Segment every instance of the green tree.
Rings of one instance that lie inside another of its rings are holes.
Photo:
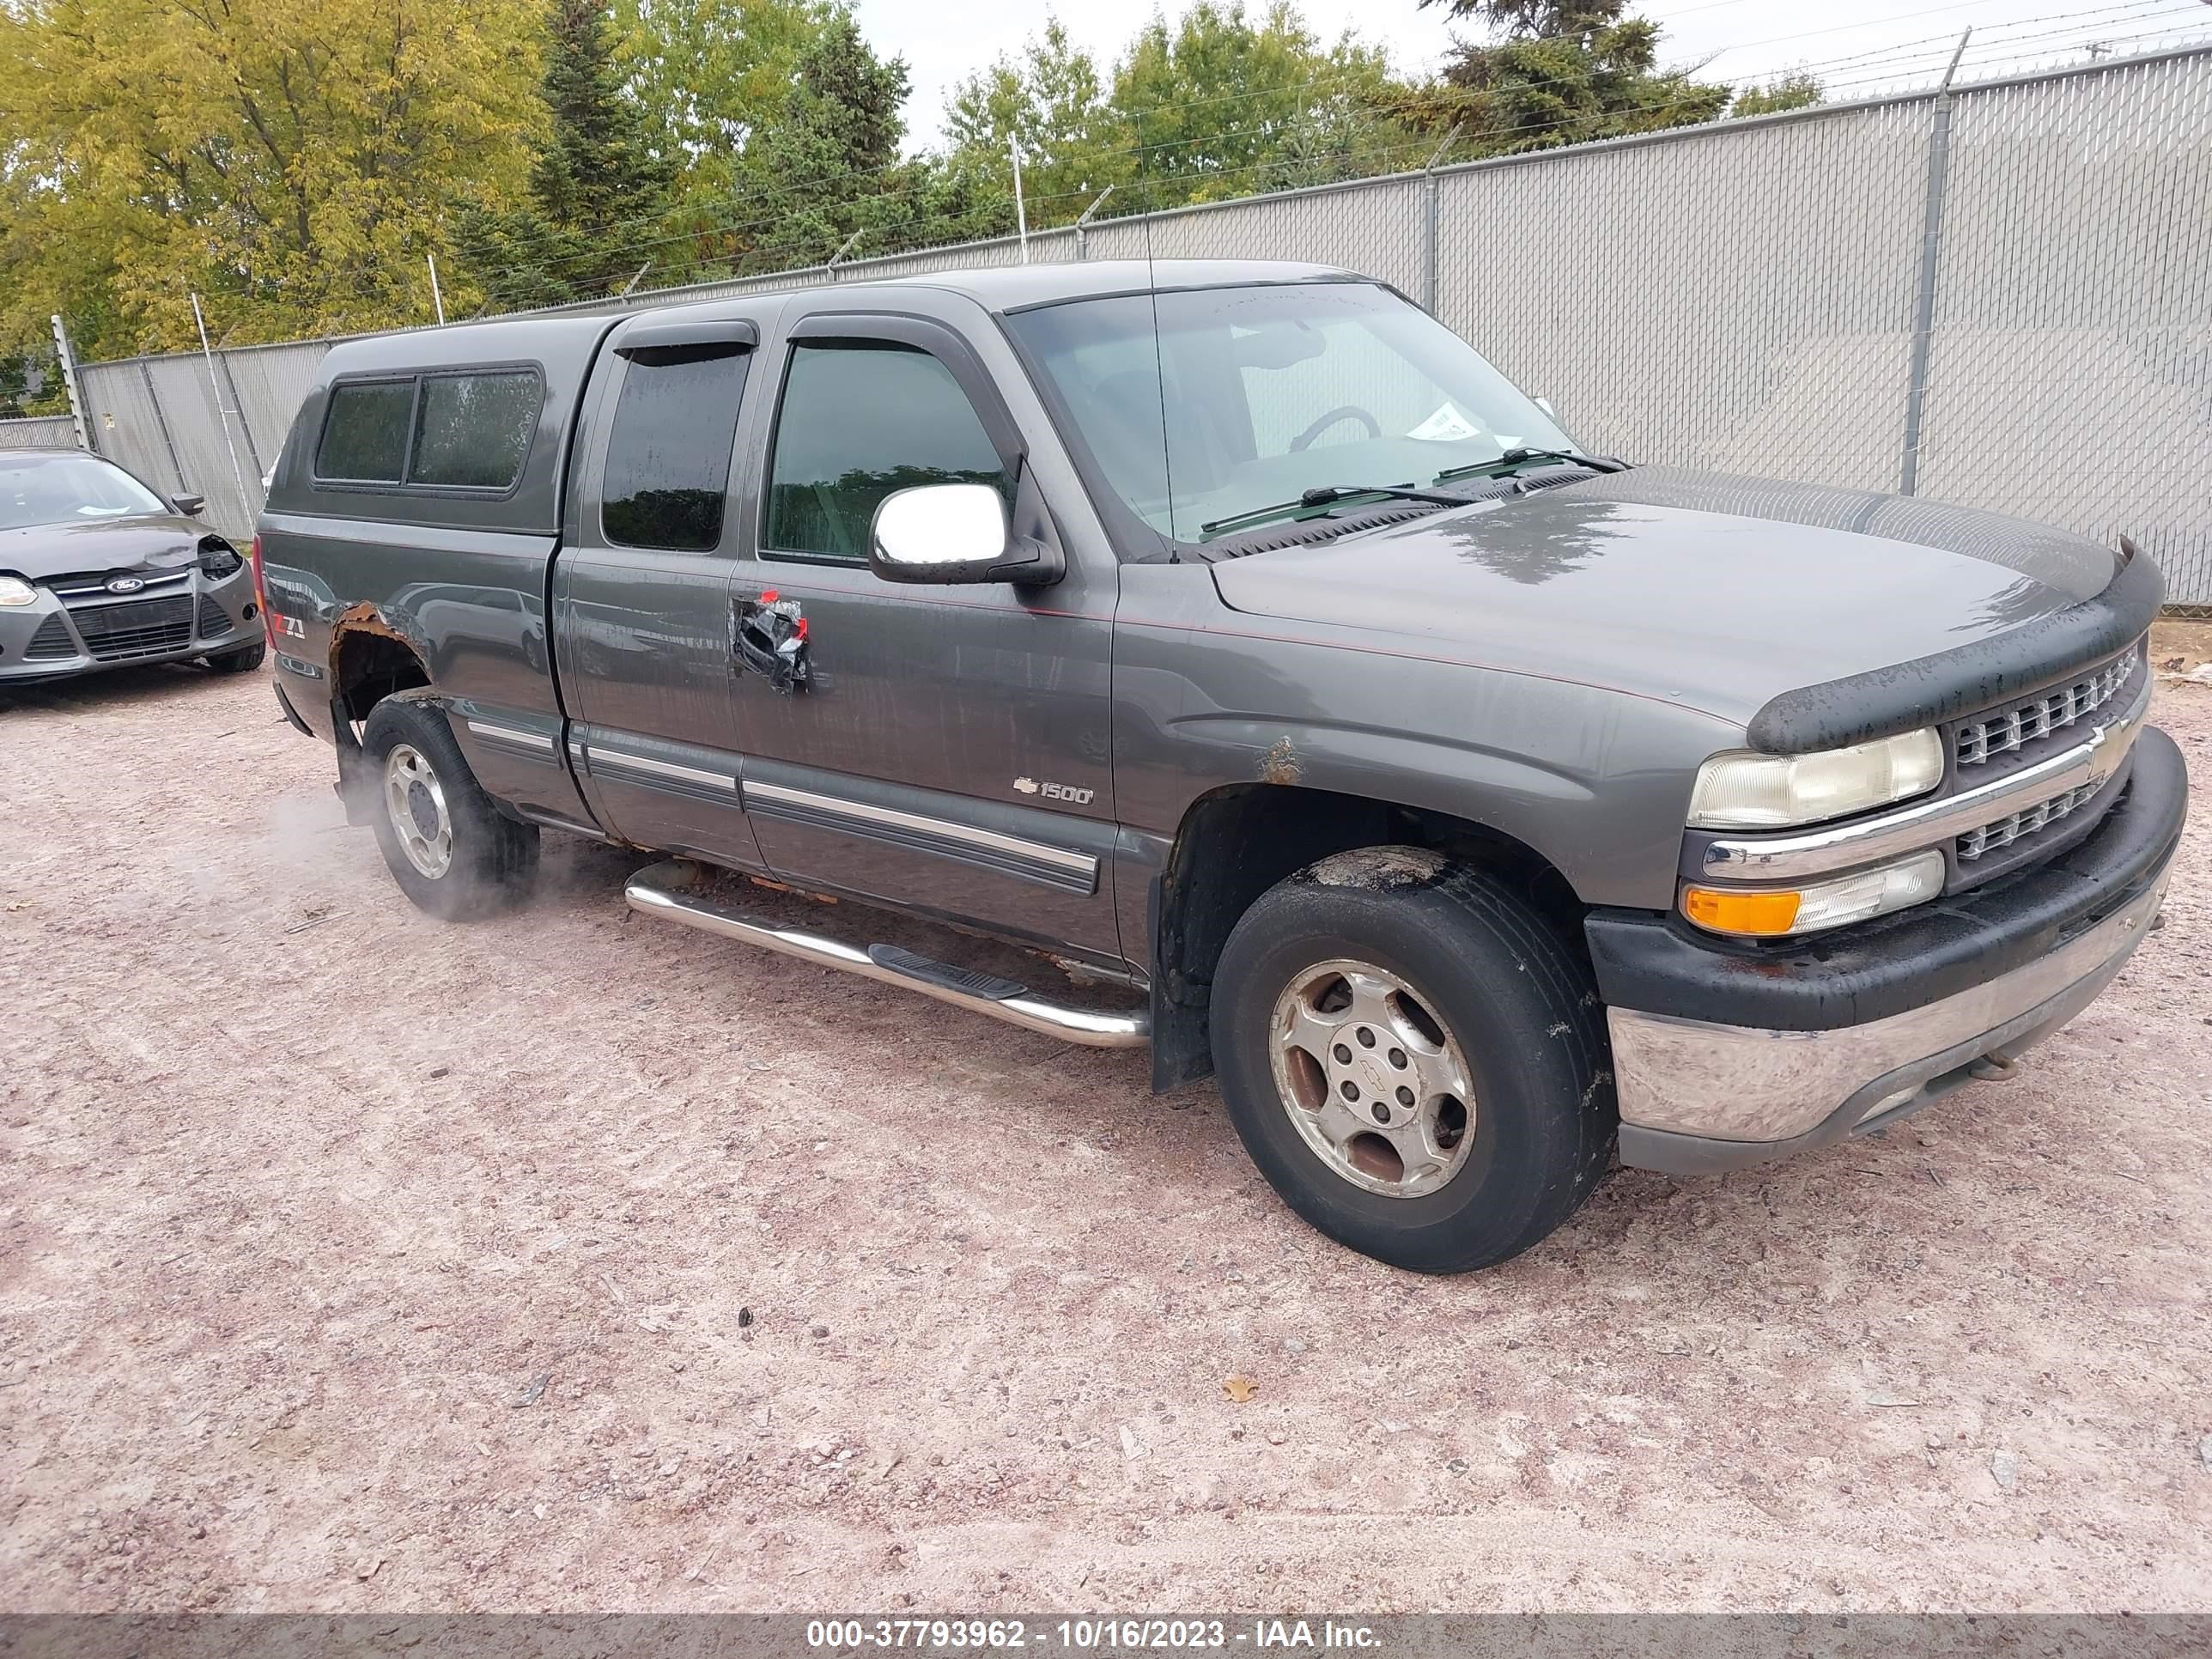
[[[781,113],[801,56],[842,9],[824,0],[613,0],[617,58],[632,99],[659,129],[658,147],[677,167],[672,217],[675,227],[702,228],[727,221],[741,154]]]
[[[935,180],[927,166],[899,164],[909,77],[903,59],[878,58],[849,14],[839,11],[801,52],[779,112],[745,146],[738,171],[738,250],[747,269],[769,270],[825,259],[856,232],[862,234],[867,252],[882,252],[901,244]]]
[[[1661,70],[1657,64],[1658,24],[1628,14],[1627,0],[1442,0],[1454,15],[1475,18],[1488,27],[1489,44],[1461,43],[1443,71],[1444,85],[1425,100],[1428,124],[1448,118],[1460,125],[1468,149],[1477,154],[1510,153],[1705,122],[1724,112],[1734,92],[1725,84],[1698,82],[1687,71]]]
[[[1107,81],[1091,56],[1073,43],[1056,18],[1017,58],[1005,57],[957,85],[948,111],[945,131],[951,165],[967,165],[984,187],[1010,173],[1009,146],[1018,141],[1023,152],[1025,204],[1030,226],[1041,228],[1073,222],[1104,189],[1126,184],[1135,170],[1128,130],[1110,103]]]
[[[1806,72],[1787,73],[1768,84],[1747,86],[1739,89],[1727,113],[1732,118],[1776,113],[1814,106],[1823,101],[1824,89],[1819,79]]]
[[[1115,70],[1111,105],[1134,139],[1136,181],[1146,206],[1165,206],[1385,171],[1407,162],[1414,137],[1398,113],[1407,97],[1389,76],[1386,53],[1347,34],[1325,47],[1290,3],[1274,3],[1255,22],[1238,0],[1198,0],[1173,28],[1158,16],[1140,32]]]
[[[430,313],[425,253],[447,252],[447,225],[461,201],[510,202],[522,195],[535,122],[539,34],[536,0],[10,0],[0,4],[0,350],[39,349],[52,312],[64,313],[87,356],[189,346],[196,339],[189,295],[202,293],[216,333],[236,340],[279,338],[426,320]]]
[[[605,0],[554,0],[549,27],[542,96],[549,118],[545,137],[531,161],[527,203],[504,214],[485,208],[465,212],[460,239],[488,294],[506,305],[543,303],[613,290],[637,274],[632,257],[640,243],[653,243],[662,228],[675,167],[658,143],[662,135],[627,88],[615,55],[615,37]]]

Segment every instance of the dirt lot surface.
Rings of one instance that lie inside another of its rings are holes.
[[[6,880],[0,899],[0,1606],[18,1609],[932,1609],[2205,1608],[2212,1582],[2212,692],[2165,687],[2157,714],[2191,758],[2199,805],[2165,916],[2118,986],[2008,1085],[1977,1085],[1902,1128],[1764,1171],[1694,1182],[1621,1172],[1547,1245],[1486,1276],[1431,1281],[1374,1266],[1306,1231],[1250,1170],[1209,1086],[1151,1099],[1141,1056],[1089,1053],[626,913],[618,880],[638,860],[548,837],[544,888],[526,910],[467,927],[413,911],[330,794],[328,753],[277,722],[266,684],[167,670],[21,695],[0,708]]]

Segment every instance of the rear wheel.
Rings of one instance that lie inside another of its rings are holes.
[[[504,817],[474,780],[441,711],[416,699],[393,696],[374,705],[365,725],[361,746],[375,793],[370,813],[380,850],[395,879],[416,905],[446,920],[472,920],[510,906],[524,896],[535,878],[540,846],[538,828]]]
[[[1534,1244],[1562,1224],[1595,1187],[1607,1167],[1617,1126],[1599,1005],[1586,963],[1547,921],[1501,878],[1420,849],[1395,847],[1338,854],[1290,878],[1258,899],[1231,933],[1215,975],[1212,1000],[1214,1057],[1225,1101],[1247,1150],[1279,1194],[1315,1227],[1364,1254],[1417,1272],[1460,1272],[1492,1265]]]
[[[230,651],[207,654],[202,660],[210,671],[218,673],[233,673],[253,671],[260,666],[265,659],[266,641],[258,640],[248,645]]]

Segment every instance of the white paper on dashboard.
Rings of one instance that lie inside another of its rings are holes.
[[[1480,436],[1479,429],[1464,417],[1449,401],[1405,435],[1416,440],[1435,441],[1457,441]]]

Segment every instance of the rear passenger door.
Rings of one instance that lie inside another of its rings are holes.
[[[733,463],[761,324],[750,314],[700,319],[662,316],[629,323],[611,337],[578,446],[577,472],[553,580],[556,660],[568,714],[569,757],[597,818],[622,840],[740,866],[762,867],[757,847],[742,812],[727,592],[736,541],[728,506]]]
[[[787,691],[756,672],[740,678],[745,805],[766,862],[779,878],[969,921],[1111,964],[1121,957],[1110,887],[1115,841],[1108,689],[1117,568],[1106,547],[1063,538],[1030,451],[1057,438],[1018,426],[1000,387],[1020,371],[979,309],[974,337],[929,318],[821,309],[795,323],[757,395],[769,428],[757,548],[732,591],[740,607],[771,595],[805,621],[808,680]],[[1002,493],[1016,532],[1059,542],[1067,557],[1067,575],[1049,587],[900,584],[879,579],[866,562],[874,509],[894,489],[946,481],[988,484]]]

